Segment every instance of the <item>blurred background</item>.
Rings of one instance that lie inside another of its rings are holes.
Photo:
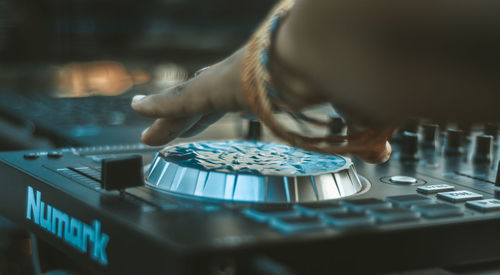
[[[260,21],[276,1],[270,0],[237,1],[233,0],[151,0],[145,1],[119,0],[0,0],[0,150],[31,149],[41,149],[65,146],[90,146],[100,144],[115,144],[139,142],[140,133],[151,121],[132,112],[129,105],[131,97],[138,93],[143,94],[159,92],[186,79],[197,70],[220,60],[242,46]]]

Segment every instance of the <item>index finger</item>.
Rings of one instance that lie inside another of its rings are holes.
[[[235,55],[211,67],[198,76],[187,81],[175,87],[168,89],[162,93],[148,96],[135,96],[131,104],[133,109],[144,116],[155,117],[180,117],[204,114],[215,111],[236,111],[244,109],[246,104],[241,92],[240,75],[240,52],[237,52]]]

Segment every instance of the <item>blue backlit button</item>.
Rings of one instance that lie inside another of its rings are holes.
[[[412,177],[406,176],[393,176],[388,179],[393,183],[402,184],[412,184],[417,183],[417,179]]]
[[[439,203],[435,204],[426,204],[416,205],[412,207],[412,209],[421,213],[423,217],[430,218],[437,218],[457,216],[461,216],[463,215],[463,211],[458,207],[451,205],[442,203]]]
[[[325,228],[325,225],[322,221],[315,217],[305,216],[300,216],[296,217],[292,217],[276,218],[271,219],[269,225],[273,228],[284,233],[293,233],[307,231],[316,230],[320,229]]]
[[[439,184],[437,185],[431,185],[421,186],[417,188],[417,191],[424,194],[433,194],[441,192],[451,191],[455,190],[455,187],[450,185],[444,184]]]
[[[465,202],[465,201],[481,199],[483,196],[479,194],[464,190],[460,190],[462,191],[455,191],[439,193],[437,195],[438,198],[448,201],[453,202]]]
[[[404,195],[387,197],[386,200],[400,207],[408,207],[415,204],[430,203],[430,199],[427,197],[420,195],[416,194],[413,194],[409,195]]]
[[[369,216],[363,213],[355,212],[348,212],[344,213],[325,213],[320,215],[320,217],[324,222],[339,228],[345,228],[362,227],[372,225],[375,221],[374,217]]]
[[[275,205],[269,206],[256,208],[252,208],[242,209],[242,213],[256,221],[261,222],[266,222],[273,218],[297,217],[301,216],[301,213],[297,211],[294,211],[291,205]]]
[[[368,210],[367,213],[375,217],[376,220],[382,222],[386,223],[395,222],[410,221],[419,219],[420,214],[411,210],[404,208],[392,208],[388,209],[380,209]]]
[[[486,199],[484,200],[479,200],[466,202],[466,206],[470,208],[484,212],[500,211],[500,200],[494,199]]]
[[[63,153],[59,151],[51,151],[47,153],[47,157],[49,158],[58,159],[56,158],[61,158],[63,155]]]
[[[40,157],[40,154],[38,153],[31,152],[29,153],[25,153],[23,156],[25,159],[32,160],[36,159]]]
[[[354,211],[363,211],[371,209],[375,209],[390,208],[391,204],[389,202],[379,199],[371,198],[368,198],[364,199],[359,199],[355,200],[343,201],[342,204]]]
[[[316,215],[323,213],[344,213],[348,211],[345,207],[341,206],[336,202],[329,202],[327,203],[316,203],[300,204],[296,206],[296,209],[307,215],[311,216]]]

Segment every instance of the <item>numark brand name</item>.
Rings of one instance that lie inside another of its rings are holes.
[[[87,224],[75,218],[70,216],[64,212],[43,201],[41,191],[35,190],[29,185],[27,191],[26,214],[26,218],[64,241],[83,253],[88,253],[91,258],[103,265],[107,265],[108,263],[106,252],[106,248],[109,240],[109,236],[101,231],[101,222],[97,220],[93,221],[92,225]]]

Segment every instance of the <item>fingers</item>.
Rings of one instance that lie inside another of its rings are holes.
[[[141,138],[142,142],[148,145],[154,146],[158,146],[163,145],[171,141],[179,136],[187,130],[191,128],[200,120],[201,116],[194,116],[190,117],[169,119],[163,118],[158,119],[147,129],[143,132]]]
[[[377,144],[377,145],[367,149],[356,154],[359,158],[369,163],[381,163],[385,162],[389,159],[392,152],[392,148],[389,142],[385,140],[385,142]]]
[[[148,129],[143,132],[142,141],[150,145],[163,145],[180,136],[187,137],[197,134],[216,121],[227,111],[236,111],[247,110],[246,103],[241,92],[240,74],[243,58],[244,50],[240,50],[225,60],[205,70],[199,75],[175,87],[168,89],[162,93],[150,96],[136,95],[132,101],[131,106],[137,112],[145,116],[158,118]]]
[[[199,134],[209,126],[219,120],[224,114],[220,113],[215,113],[213,114],[204,116],[189,129],[185,131],[179,136],[183,138],[184,138],[193,136]]]
[[[144,96],[140,95],[133,98],[131,106],[137,112],[145,116],[154,117],[159,117],[174,116],[179,117],[194,113],[195,111],[194,107],[200,108],[200,102],[206,103],[206,99],[205,94],[206,88],[202,88],[201,90],[197,90],[190,87],[193,80],[189,80],[165,91],[159,94]],[[204,107],[202,111],[209,109]]]
[[[139,113],[145,116],[154,117],[180,117],[194,115],[206,114],[212,112],[237,111],[245,108],[245,101],[241,92],[240,75],[243,51],[239,51],[224,61],[213,66],[206,70],[198,76],[187,81],[175,87],[169,89],[159,94],[148,96],[140,96],[134,97],[132,104],[132,108]]]
[[[394,132],[394,128],[387,128],[389,129],[371,130],[366,130],[362,132],[352,135],[346,148],[348,153],[354,154],[361,159],[367,162],[372,163],[380,163],[384,162],[388,160],[392,152],[392,148],[388,140]]]

